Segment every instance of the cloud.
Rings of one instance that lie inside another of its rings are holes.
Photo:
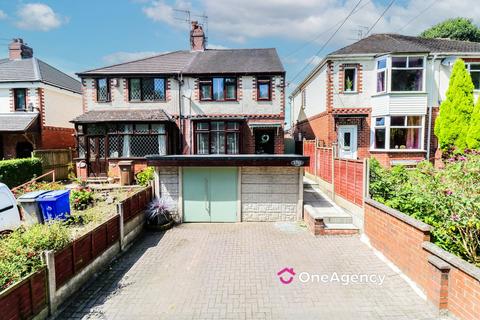
[[[104,56],[102,59],[105,63],[110,64],[116,64],[140,59],[160,54],[160,52],[149,51],[131,52],[127,52],[119,51],[121,52],[117,52]]]
[[[39,3],[30,3],[21,6],[17,13],[19,20],[16,24],[18,28],[29,30],[48,31],[59,27],[68,21],[68,19],[59,15],[54,12],[52,8],[45,4]]]
[[[212,44],[208,44],[208,49],[230,49],[227,47],[222,45]]]
[[[183,23],[179,20],[188,18],[184,13],[177,10],[189,10],[191,7],[190,3],[182,1],[177,0],[173,6],[169,5],[163,0],[151,0],[148,5],[143,7],[143,11],[146,16],[152,20],[158,22],[162,22],[167,24],[171,26],[182,28],[182,29],[187,27],[186,23]]]
[[[243,43],[251,39],[258,39],[272,37],[295,40],[302,42],[314,40],[314,44],[318,45],[326,41],[340,23],[354,7],[358,0],[295,0],[243,0],[240,5],[237,0],[201,0],[194,6],[188,3],[177,1],[173,6],[162,0],[151,0],[144,11],[147,16],[153,20],[173,25],[185,25],[176,20],[174,8],[186,7],[195,12],[205,12],[209,17],[209,25],[210,37],[224,38],[233,42]],[[371,2],[364,0],[359,6],[360,10],[350,17],[340,31],[330,43],[334,46],[342,46],[353,42],[357,35],[357,30],[363,26],[371,27],[385,9],[386,4],[377,0]],[[376,33],[387,32],[397,32],[431,3],[429,2],[410,0],[395,3],[380,20],[372,32]],[[452,17],[451,0],[437,0],[427,12],[416,19],[404,29],[401,33],[415,35],[432,25],[448,18]],[[462,12],[462,16],[472,18],[478,25],[480,22],[480,7],[477,0],[456,0],[455,5],[455,12]]]
[[[2,20],[6,18],[7,18],[7,14],[2,10],[0,10],[0,20]]]

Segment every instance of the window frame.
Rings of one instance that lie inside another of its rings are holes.
[[[471,71],[472,73],[471,66],[472,65],[476,65],[480,67],[480,62],[467,62],[466,64],[467,70],[471,77]],[[480,87],[476,89],[474,84],[474,91],[480,91]],[[476,70],[472,71],[480,74],[480,69]],[[473,80],[472,78],[472,82],[473,84]]]
[[[238,76],[213,76],[211,77],[203,78],[199,78],[199,101],[221,102],[238,101]],[[215,99],[214,94],[214,79],[223,79],[223,99]],[[235,91],[234,98],[227,98],[227,93],[226,86],[227,88],[226,79],[234,79],[235,83],[234,85]],[[203,93],[202,87],[207,85],[211,86],[210,87],[210,98],[204,98],[202,93]]]
[[[373,116],[372,119],[371,134],[370,151],[377,152],[423,152],[425,147],[425,115],[419,114],[400,114],[398,115],[393,115]],[[418,149],[394,148],[390,145],[391,129],[400,128],[404,129],[413,128],[418,128],[420,133],[420,146]],[[376,129],[385,129],[385,148],[381,149],[375,147],[375,139]],[[404,117],[404,126],[396,125],[391,125],[391,117]],[[408,117],[420,117],[420,125],[408,125]],[[384,117],[384,125],[376,126],[376,119]]]
[[[387,92],[388,90],[388,81],[389,83],[388,77],[389,71],[388,73],[389,62],[389,58],[385,56],[381,57],[380,57],[375,60],[376,75],[375,84],[376,88],[375,89],[377,94],[382,94]],[[384,90],[382,91],[378,91],[378,77],[380,73],[384,72],[383,86]],[[379,62],[385,60],[385,67],[381,68],[379,68]]]
[[[131,77],[127,78],[128,92],[128,101],[131,103],[143,103],[162,102],[166,102],[167,100],[167,84],[168,78],[164,77],[151,76],[149,77]],[[163,80],[163,85],[164,97],[163,99],[159,99],[147,100],[144,98],[144,86],[143,82],[147,79],[153,79],[154,83],[154,87],[155,85],[155,80],[158,79]],[[131,96],[132,92],[131,87],[131,80],[133,79],[138,79],[140,84],[140,99],[134,99],[132,100]]]
[[[343,67],[343,93],[350,94],[358,93],[358,86],[357,82],[358,76],[358,67],[356,66],[347,65]],[[349,70],[353,70],[354,72],[354,79],[352,80],[353,84],[352,89],[349,91],[347,91],[346,84],[346,71]]]
[[[97,78],[95,79],[96,97],[96,102],[101,103],[107,103],[111,102],[111,93],[110,82],[110,78],[106,77],[100,77],[102,78]],[[99,81],[105,79],[106,83],[107,92],[107,96],[106,99],[99,99]]]
[[[26,88],[15,88],[14,87],[13,92],[14,112],[26,112],[27,110],[27,96],[28,92]],[[17,92],[21,92],[19,91],[23,91],[24,95],[24,106],[23,108],[19,108],[17,102]]]
[[[225,153],[218,153],[221,154],[229,155],[236,154],[242,154],[242,137],[241,133],[242,129],[242,124],[240,121],[222,120],[206,120],[204,121],[200,120],[194,122],[194,154],[206,155],[217,154],[211,152],[212,148],[212,133],[223,132],[224,134],[224,147]],[[208,133],[208,153],[198,153],[198,133]],[[237,136],[237,144],[238,153],[228,153],[228,148],[227,137],[228,133],[235,133]],[[212,122],[224,122],[224,130],[212,129]],[[200,123],[204,123],[208,124],[208,129],[198,129],[197,125]],[[228,124],[230,123],[238,124],[236,129],[228,129]]]
[[[257,77],[256,80],[256,89],[257,93],[256,95],[257,101],[272,101],[272,84],[273,82],[271,77]],[[261,98],[260,95],[260,85],[267,83],[268,83],[268,98]]]
[[[422,55],[394,55],[389,57],[388,62],[388,69],[390,70],[389,75],[389,84],[388,88],[390,93],[425,93],[426,69],[426,56]],[[422,86],[421,90],[403,91],[396,91],[392,90],[393,80],[393,70],[422,70]],[[406,58],[406,67],[393,67],[392,58]],[[422,58],[423,62],[422,67],[410,67],[410,58]]]

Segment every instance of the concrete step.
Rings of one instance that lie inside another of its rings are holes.
[[[317,220],[322,220],[326,224],[352,224],[353,220],[352,216],[345,212],[339,210],[328,202],[324,201],[325,202],[311,202],[304,205],[304,210],[309,212],[312,217]]]
[[[328,235],[352,235],[357,234],[359,233],[359,229],[351,223],[345,224],[329,223],[325,223],[325,228],[324,226],[323,234]]]

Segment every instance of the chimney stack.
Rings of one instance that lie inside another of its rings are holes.
[[[19,38],[14,38],[16,39],[13,39],[9,46],[9,59],[12,60],[18,60],[22,59],[31,58],[33,57],[33,49],[25,44],[24,45],[23,39]]]
[[[201,25],[198,24],[198,21],[192,21],[191,24],[190,40],[191,44],[191,50],[194,51],[204,51],[206,43],[205,34]]]

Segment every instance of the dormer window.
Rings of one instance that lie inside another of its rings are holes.
[[[424,57],[420,56],[411,56],[407,57],[391,57],[391,92],[398,92],[423,91],[424,65]]]

